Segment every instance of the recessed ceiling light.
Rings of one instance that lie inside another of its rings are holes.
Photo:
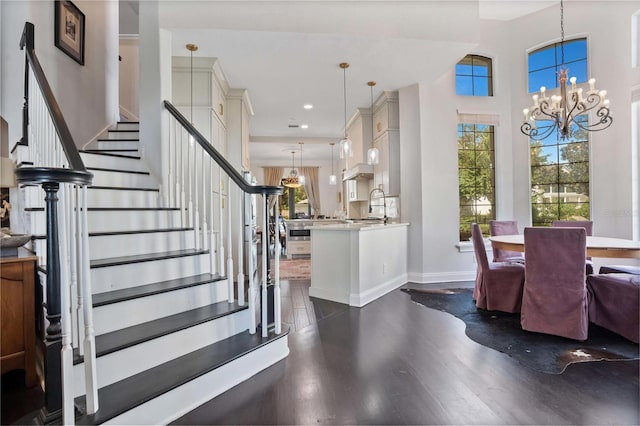
[[[300,127],[300,128],[305,129],[307,129],[309,127],[308,124],[302,124]]]
[[[305,104],[304,107],[304,109],[312,109],[313,107],[313,105],[311,104]]]

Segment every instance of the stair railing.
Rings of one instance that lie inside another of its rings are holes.
[[[26,21],[20,43],[20,49],[25,51],[25,68],[22,137],[17,145],[28,146],[27,153],[17,154],[23,156],[15,173],[19,186],[41,186],[45,192],[46,228],[46,257],[39,252],[41,268],[46,271],[46,288],[43,307],[46,311],[45,354],[44,382],[45,386],[45,405],[40,413],[40,420],[44,423],[59,422],[61,417],[64,424],[74,424],[73,347],[77,347],[84,356],[87,410],[90,415],[98,410],[95,339],[93,324],[87,224],[87,186],[92,183],[93,175],[86,170],[67,124],[35,52],[34,25]],[[83,335],[83,344],[78,343]]]
[[[279,274],[279,255],[274,256],[275,281],[271,279],[271,270],[268,237],[269,197],[279,197],[283,192],[283,186],[251,185],[244,178],[210,142],[168,101],[164,101],[165,109],[170,113],[169,146],[169,165],[167,179],[169,191],[168,199],[177,203],[186,213],[185,223],[193,224],[197,240],[201,238],[203,247],[210,249],[210,261],[212,270],[224,276],[226,255],[226,269],[228,281],[229,302],[234,302],[233,274],[234,266],[232,252],[232,202],[238,202],[240,215],[237,244],[238,254],[237,298],[239,305],[244,305],[243,245],[245,240],[252,241],[251,228],[244,226],[245,209],[250,208],[251,195],[260,195],[263,220],[261,291],[261,332],[263,337],[267,337],[269,320],[268,313],[272,309],[275,334],[281,333],[280,289]],[[257,290],[253,273],[248,273],[248,304],[250,319],[249,332],[254,334],[257,328],[256,305]],[[235,188],[229,187],[232,181],[242,194],[236,201],[232,196]],[[273,306],[268,306],[268,289],[273,283]],[[253,271],[253,257],[247,252],[249,266],[248,270]],[[277,237],[275,253],[279,253],[279,241]],[[217,260],[214,254],[214,247],[218,254]]]

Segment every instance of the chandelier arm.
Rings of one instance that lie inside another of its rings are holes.
[[[533,140],[536,141],[542,140],[548,137],[557,127],[554,120],[554,125],[547,128],[546,132],[540,133],[538,128],[533,126],[530,122],[526,122],[521,126],[521,132]]]

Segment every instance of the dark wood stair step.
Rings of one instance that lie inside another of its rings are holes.
[[[139,138],[127,138],[115,139],[103,138],[101,139],[97,139],[97,142],[139,142]]]
[[[138,174],[145,175],[150,175],[150,172],[144,171],[138,171],[119,169],[106,168],[94,167],[87,167],[87,170],[102,171],[120,173]]]
[[[266,338],[262,338],[260,332],[252,335],[247,332],[241,333],[203,348],[100,389],[98,393],[101,408],[93,415],[86,415],[76,418],[76,424],[101,424],[112,419],[117,416],[218,368],[288,334],[288,330],[278,335],[270,332]],[[76,404],[82,411],[86,413],[86,399],[84,395],[75,399]]]
[[[173,251],[154,253],[117,257],[90,260],[90,268],[97,268],[114,266],[127,264],[138,263],[184,257],[193,256],[209,253],[209,250],[197,249],[185,249]]]
[[[143,343],[173,333],[210,321],[244,310],[248,309],[248,305],[240,306],[236,303],[230,303],[223,301],[143,323],[100,335],[95,337],[96,349],[96,356],[99,357]],[[83,358],[77,349],[74,349],[74,365],[83,362]]]
[[[133,287],[101,293],[94,294],[92,299],[94,308],[120,302],[181,289],[195,286],[226,279],[226,277],[216,274],[207,273],[198,275],[186,277]]]
[[[138,149],[115,150],[107,150],[89,149],[87,150],[82,150],[78,152],[82,153],[96,155],[109,156],[123,158],[140,160],[142,158],[139,156],[126,155],[120,154],[116,154],[112,151],[134,152],[138,152]]]

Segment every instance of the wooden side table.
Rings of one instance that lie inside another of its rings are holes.
[[[36,335],[35,331],[34,294],[37,257],[29,254],[25,251],[20,251],[18,257],[8,257],[0,258],[0,330],[1,334],[0,363],[2,374],[15,369],[25,369],[25,387],[33,387],[36,383],[35,346]]]

